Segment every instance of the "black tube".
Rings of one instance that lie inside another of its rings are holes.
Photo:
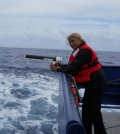
[[[52,57],[44,56],[32,55],[26,55],[26,59],[27,58],[39,59],[43,59],[44,61],[44,58],[51,59],[53,59],[53,61],[56,61],[56,57]]]

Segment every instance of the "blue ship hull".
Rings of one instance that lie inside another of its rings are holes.
[[[59,134],[85,134],[84,128],[78,110],[74,101],[72,92],[65,73],[59,73]],[[107,88],[105,92],[103,93],[102,98],[102,104],[108,104],[103,106],[104,107],[120,108],[119,106],[120,104],[120,66],[103,66],[103,69],[105,73],[105,76],[107,80]],[[109,105],[111,106],[108,106]]]
[[[103,66],[103,71],[104,69],[105,76],[107,80],[107,88],[103,94],[102,97],[102,104],[116,105],[120,105],[120,66]],[[117,106],[116,107],[117,109]]]

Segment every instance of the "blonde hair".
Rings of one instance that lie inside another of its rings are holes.
[[[67,37],[68,45],[69,43],[69,38],[71,37],[75,37],[76,39],[80,39],[83,43],[84,39],[81,37],[82,36],[77,33],[73,33],[71,34]]]
[[[80,35],[77,33],[73,33],[71,34],[67,37],[68,41],[70,37],[75,37],[77,39],[83,40],[84,42],[84,39],[82,39],[81,35]]]

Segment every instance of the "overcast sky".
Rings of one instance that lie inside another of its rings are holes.
[[[32,48],[55,49],[66,49],[67,43],[66,39],[68,35],[75,32],[79,33],[86,42],[96,51],[120,51],[120,0],[62,0],[0,0],[0,47],[11,47]],[[67,47],[69,49],[71,47]]]

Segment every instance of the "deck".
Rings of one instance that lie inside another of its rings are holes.
[[[107,133],[108,134],[120,134],[120,113],[107,112],[103,112],[102,115],[103,115],[103,119],[104,123]],[[94,134],[94,129],[93,132],[92,134]]]

